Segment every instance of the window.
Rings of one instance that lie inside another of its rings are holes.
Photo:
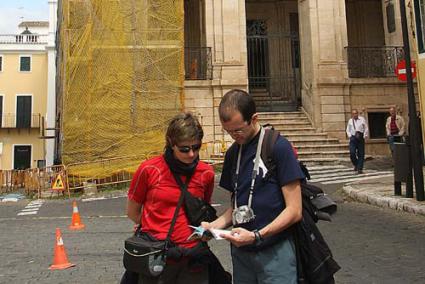
[[[28,95],[23,96],[19,95],[18,97],[17,95],[16,106],[16,128],[30,128],[31,126],[31,120],[32,100],[32,96],[26,96]]]
[[[0,55],[0,72],[4,71],[3,70],[3,57],[4,56]]]
[[[37,168],[45,168],[46,166],[46,160],[37,160]]]
[[[369,135],[371,139],[375,139],[386,138],[386,130],[385,128],[386,120],[389,114],[386,112],[368,112],[368,117]]]
[[[424,53],[425,51],[424,43],[425,27],[425,0],[420,0],[418,1],[414,1],[415,18],[416,24],[417,41],[419,54],[420,53]]]
[[[20,56],[20,71],[23,72],[27,72],[31,71],[31,57],[29,56]]]
[[[392,3],[388,3],[386,7],[387,23],[387,25],[388,33],[392,33],[396,31],[395,15],[394,4]]]

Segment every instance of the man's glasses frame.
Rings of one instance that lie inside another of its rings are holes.
[[[176,145],[177,148],[179,152],[184,153],[189,153],[191,149],[194,152],[199,151],[202,145],[200,142],[200,144],[196,144],[188,146],[180,146]]]
[[[245,121],[246,123],[246,125],[245,125],[241,128],[234,130],[228,130],[224,129],[224,131],[228,133],[230,135],[240,135],[244,133],[246,128],[250,125],[251,125],[252,119],[251,119],[247,121]]]

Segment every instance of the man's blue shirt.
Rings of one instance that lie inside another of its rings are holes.
[[[253,193],[252,208],[256,217],[254,220],[240,226],[249,230],[260,229],[272,222],[285,208],[285,204],[282,191],[282,187],[296,180],[304,179],[304,175],[300,168],[291,145],[286,138],[279,136],[273,148],[273,160],[277,167],[276,174],[271,176],[267,181],[263,179],[267,171],[263,161],[260,162],[260,169],[256,179]],[[237,181],[238,186],[237,191],[237,206],[247,205],[256,151],[259,138],[258,133],[250,142],[242,146],[242,153],[239,174]],[[236,169],[238,153],[240,145],[234,143],[226,153],[221,177],[219,186],[233,193],[236,179]],[[285,231],[265,241],[265,243],[271,242],[274,243],[276,239],[286,234]]]

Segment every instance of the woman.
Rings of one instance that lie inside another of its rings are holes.
[[[147,233],[159,240],[165,240],[181,193],[181,191],[172,173],[177,173],[184,183],[188,176],[192,176],[187,189],[193,196],[202,198],[206,201],[210,202],[214,184],[214,173],[211,166],[199,161],[199,151],[202,145],[203,131],[197,119],[190,113],[177,114],[170,122],[166,134],[166,145],[164,154],[145,161],[139,167],[134,176],[129,189],[127,214],[130,219],[142,226],[142,231]],[[208,283],[208,266],[196,261],[196,252],[194,257],[184,256],[177,259],[168,258],[166,266],[159,278],[149,278],[139,274],[139,283],[194,283],[198,284]],[[179,212],[171,237],[173,243],[183,250],[184,255],[192,255],[196,248],[202,247],[199,240],[187,240],[192,232],[182,205]]]

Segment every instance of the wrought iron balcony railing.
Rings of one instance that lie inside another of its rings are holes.
[[[39,114],[16,114],[8,113],[6,114],[2,114],[0,117],[0,128],[7,129],[21,129],[40,128],[41,126],[41,115]]]
[[[367,78],[390,77],[394,77],[397,64],[404,56],[403,48],[399,46],[365,47],[350,47],[346,47],[347,53],[347,59],[349,75],[350,78]]]
[[[212,56],[210,47],[185,47],[185,80],[212,80]]]
[[[0,44],[47,44],[48,40],[48,35],[27,34],[0,34]]]

